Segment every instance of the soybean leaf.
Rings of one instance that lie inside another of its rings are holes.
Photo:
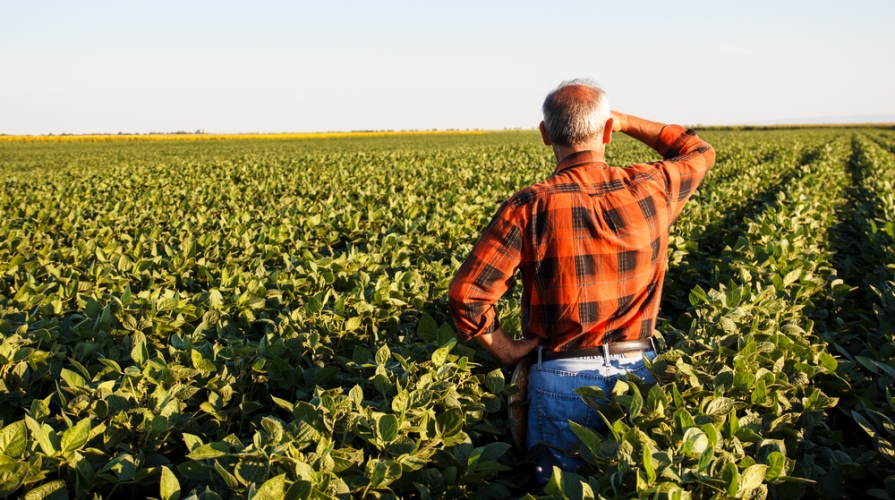
[[[734,407],[734,400],[725,397],[713,399],[707,406],[705,412],[708,415],[721,415],[728,414]]]
[[[702,472],[708,468],[711,463],[714,456],[714,446],[709,445],[703,452],[700,456],[697,466],[697,472]]]
[[[600,387],[594,386],[583,386],[575,389],[575,391],[577,394],[583,397],[592,398],[602,400],[606,400],[607,398],[605,393]]]
[[[25,500],[66,500],[70,498],[68,490],[64,480],[54,480],[36,487],[32,489],[25,494]]]
[[[25,420],[15,422],[0,429],[0,453],[12,458],[18,458],[25,451],[27,440],[27,432]]]
[[[732,462],[727,462],[722,469],[721,476],[726,485],[726,490],[729,496],[735,496],[739,489],[739,473],[736,465]]]
[[[62,446],[58,434],[48,425],[44,423],[40,428],[40,432],[38,436],[38,443],[44,453],[49,456],[52,456],[62,451]]]
[[[637,386],[632,384],[631,386],[633,393],[630,404],[629,409],[629,418],[632,419],[640,415],[644,402],[644,401]]]
[[[17,490],[21,486],[29,471],[29,465],[26,463],[18,463],[14,462],[0,464],[0,496],[6,496]]]
[[[262,482],[267,474],[269,464],[265,461],[258,457],[246,457],[239,461],[234,469],[234,474],[237,479],[245,485],[249,485]],[[215,461],[217,466],[218,461]]]
[[[310,498],[312,492],[313,484],[309,481],[301,480],[297,480],[290,486],[285,495],[284,500],[304,500]]]
[[[511,447],[508,443],[498,442],[490,443],[484,447],[480,459],[482,461],[494,461],[505,454]]]
[[[464,422],[464,413],[458,408],[452,408],[436,417],[436,432],[441,436],[449,437],[455,435],[462,429]]]
[[[73,371],[63,368],[61,371],[60,376],[67,384],[69,387],[76,388],[80,388],[85,386],[86,382],[84,378],[79,374]]]
[[[862,429],[869,434],[871,438],[875,438],[877,436],[877,432],[875,428],[861,415],[852,409],[851,414],[852,416]]]
[[[452,341],[456,342],[457,338],[455,333],[451,327],[447,323],[443,323],[439,329],[438,334],[438,344],[442,346]]]
[[[357,344],[354,348],[352,356],[352,360],[356,363],[360,365],[368,363],[371,361],[374,361],[374,356],[372,352],[368,349]]]
[[[214,467],[216,471],[221,478],[229,489],[234,490],[240,488],[240,482],[235,475],[230,473],[227,469],[222,466],[218,460],[214,460]],[[247,481],[245,484],[249,484]]]
[[[381,365],[385,365],[388,361],[391,356],[391,353],[388,346],[384,345],[376,352],[375,359],[376,364]]]
[[[437,367],[444,365],[451,350],[456,343],[456,339],[451,339],[438,349],[434,351],[431,357],[433,364]]]
[[[254,499],[259,500],[279,500],[283,499],[285,494],[286,474],[281,474],[264,482],[257,491]]]
[[[569,425],[574,433],[591,452],[595,456],[599,454],[602,441],[598,435],[592,430],[582,426],[572,421],[569,421]]]
[[[437,340],[438,332],[438,327],[436,322],[432,317],[424,313],[421,315],[417,330],[417,334],[419,337],[427,342],[434,342]]]
[[[80,448],[87,442],[91,427],[91,423],[90,419],[81,419],[75,426],[64,431],[61,440],[61,447],[63,452],[70,452]]]
[[[190,452],[187,457],[193,460],[200,460],[211,459],[221,457],[229,454],[230,450],[228,444],[217,442],[200,445]]]
[[[767,470],[765,474],[765,479],[770,482],[773,481],[779,477],[784,473],[785,461],[785,457],[782,453],[775,451],[769,454],[766,460]]]
[[[499,368],[494,370],[493,370],[486,375],[486,385],[490,391],[494,394],[500,394],[503,390],[505,386],[505,380],[502,372]]]
[[[386,486],[400,477],[402,468],[400,464],[393,461],[388,460],[377,462],[373,468],[370,484],[374,487],[382,487]]]
[[[684,434],[680,454],[694,458],[698,458],[706,449],[708,445],[708,438],[702,430],[696,427],[691,427],[686,430]]]
[[[178,480],[168,467],[162,465],[161,469],[160,488],[160,496],[162,500],[179,500],[181,493],[181,488]]]
[[[765,481],[765,474],[768,468],[768,466],[761,464],[753,464],[745,469],[742,473],[741,478],[740,490],[747,491],[758,487]]]
[[[654,483],[657,478],[655,466],[653,462],[651,447],[647,446],[643,446],[643,459],[644,469],[647,475],[647,480],[650,485]]]
[[[386,414],[379,419],[377,426],[380,438],[385,442],[391,442],[395,440],[398,434],[398,426],[399,428],[398,420],[393,414]]]
[[[700,302],[707,302],[707,297],[705,291],[697,284],[691,291],[689,295],[689,301],[692,306],[698,306]]]

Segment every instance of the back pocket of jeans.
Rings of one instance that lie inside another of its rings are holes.
[[[571,395],[552,393],[537,389],[536,393],[538,409],[538,433],[542,441],[567,451],[571,449],[579,440],[571,429],[570,420],[584,427],[593,428],[597,425],[597,414],[576,394]]]

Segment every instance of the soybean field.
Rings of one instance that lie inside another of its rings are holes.
[[[533,131],[456,135],[250,140],[0,144],[0,496],[15,498],[305,499],[388,498],[724,499],[895,498],[895,129],[815,129],[699,132],[717,151],[716,163],[673,227],[657,338],[661,353],[649,367],[659,383],[648,387],[634,375],[617,381],[611,395],[585,389],[581,395],[608,423],[603,431],[573,425],[587,468],[555,475],[544,489],[529,481],[530,454],[512,447],[506,397],[517,391],[504,367],[473,343],[458,343],[445,298],[450,280],[500,204],[516,191],[551,175],[556,162]],[[607,149],[608,163],[619,166],[661,159],[639,142],[617,136]],[[497,307],[505,330],[519,336],[521,283]]]

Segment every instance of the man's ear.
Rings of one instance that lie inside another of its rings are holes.
[[[604,126],[603,136],[602,141],[603,139],[603,144],[609,144],[611,141],[611,135],[613,130],[614,122],[614,118],[609,118],[606,122]]]
[[[547,134],[545,124],[542,120],[539,125],[539,129],[542,137],[543,143],[548,146],[552,145],[552,144]]]

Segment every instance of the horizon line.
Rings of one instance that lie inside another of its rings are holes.
[[[484,133],[530,131],[536,131],[538,128],[507,127],[500,129],[488,129],[484,128],[460,129],[453,128],[441,129],[395,129],[304,132],[239,132],[235,133],[198,131],[192,132],[181,131],[167,132],[126,133],[122,132],[114,133],[101,132],[93,133],[78,133],[12,134],[0,133],[0,143],[21,142],[31,139],[42,139],[47,141],[68,142],[76,142],[80,139],[100,139],[107,143],[116,140],[176,140],[177,138],[199,140],[252,139],[299,139],[361,137],[382,137],[404,135],[454,134],[461,135],[479,135]],[[772,122],[715,125],[707,124],[685,124],[684,127],[700,129],[741,129],[746,128],[763,129],[786,128],[879,128],[895,127],[895,121],[877,122],[814,122],[794,123],[783,120],[776,123]]]

